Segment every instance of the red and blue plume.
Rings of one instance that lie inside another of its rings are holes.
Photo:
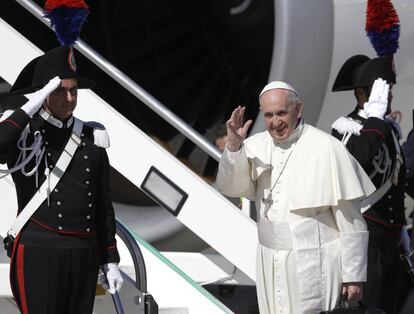
[[[379,56],[391,56],[396,52],[399,46],[399,41],[400,29],[399,18],[390,0],[368,0],[366,16],[366,24],[365,28],[371,43]]]
[[[51,24],[56,34],[58,39],[62,45],[73,45],[79,37],[82,27],[86,21],[89,13],[89,8],[83,0],[47,0],[44,7],[46,12],[44,16],[51,20]]]

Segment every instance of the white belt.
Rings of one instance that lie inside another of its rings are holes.
[[[320,247],[321,242],[326,243],[339,239],[338,229],[326,226],[333,224],[337,224],[333,220],[332,211],[328,210],[315,216],[306,218],[292,222],[273,222],[261,216],[258,223],[258,233],[259,243],[268,248],[276,250],[284,250],[301,249],[304,244],[308,248],[315,248]],[[320,233],[319,235],[313,233]]]
[[[266,218],[260,217],[258,224],[258,233],[259,243],[264,246],[272,249],[287,250],[292,250],[292,238],[290,230],[290,225],[286,222],[281,222],[277,223],[270,221]]]

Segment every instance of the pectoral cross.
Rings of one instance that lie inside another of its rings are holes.
[[[265,206],[265,212],[267,212],[269,210],[273,203],[272,194],[273,193],[269,192],[267,197],[262,199],[262,201]]]

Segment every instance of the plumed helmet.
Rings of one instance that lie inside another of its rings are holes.
[[[396,82],[396,76],[394,64],[392,56],[380,56],[372,59],[363,64],[358,71],[354,84],[355,87],[367,87],[372,86],[374,82],[377,78],[381,78],[385,80],[389,85],[390,83],[395,84]]]
[[[363,64],[370,60],[370,58],[364,55],[355,55],[346,60],[339,71],[332,88],[332,92],[341,91],[353,90],[355,88],[354,84],[359,70]]]
[[[28,94],[42,88],[46,84],[54,77],[58,76],[62,79],[73,78],[77,79],[79,89],[87,88],[91,88],[95,85],[94,81],[79,76],[77,72],[77,68],[74,56],[73,48],[68,46],[61,46],[51,50],[29,62],[23,69],[18,76],[10,91],[11,94],[18,95]]]

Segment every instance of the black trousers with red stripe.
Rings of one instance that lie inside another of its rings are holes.
[[[23,314],[92,314],[99,264],[95,248],[90,242],[77,239],[56,237],[49,238],[45,241],[39,242],[38,235],[22,237],[15,247],[11,263],[11,270],[10,274],[11,286],[17,303]]]

